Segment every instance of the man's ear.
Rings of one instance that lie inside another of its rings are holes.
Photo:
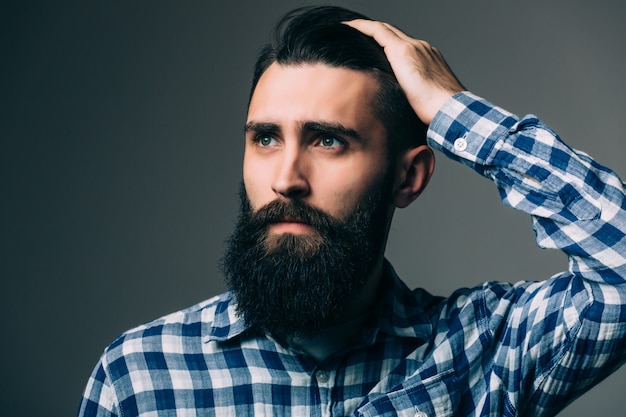
[[[396,180],[396,185],[393,200],[396,207],[401,208],[407,207],[410,204],[417,198],[426,186],[434,170],[435,164],[435,159],[433,151],[426,145],[422,145],[415,148],[411,148],[402,155],[399,161]]]

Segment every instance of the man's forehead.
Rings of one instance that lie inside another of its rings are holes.
[[[340,122],[342,118],[355,120],[367,117],[376,117],[374,106],[375,97],[378,90],[378,82],[372,74],[362,71],[316,63],[312,64],[284,65],[274,62],[261,76],[252,95],[248,110],[248,122],[271,122],[278,123],[286,119],[303,123],[310,121]]]
[[[346,92],[359,92],[372,95],[378,90],[379,83],[374,74],[370,72],[342,67],[332,66],[322,63],[282,64],[274,61],[262,74],[252,94],[252,99],[260,91],[270,87],[276,89],[283,85],[288,85],[290,90],[295,92],[310,87],[315,87],[317,91],[323,92],[332,87],[342,87],[335,90],[334,94],[340,94]]]

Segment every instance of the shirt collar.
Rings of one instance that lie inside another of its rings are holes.
[[[215,309],[204,309],[202,317],[204,342],[217,341],[226,341],[234,338],[240,335],[248,329],[244,319],[240,316],[236,310],[236,304],[232,292],[228,291],[219,296],[215,304]]]
[[[412,291],[402,282],[389,262],[385,260],[383,283],[383,293],[378,318],[373,321],[371,327],[365,329],[372,341],[381,332],[397,337],[427,339],[432,335],[432,324],[427,310],[441,298],[432,296],[424,290],[420,289]],[[240,336],[250,329],[244,319],[236,310],[236,301],[232,292],[228,291],[219,296],[215,306],[215,310],[207,309],[203,312],[203,322],[205,341],[226,341]]]
[[[442,298],[435,297],[423,289],[410,290],[398,276],[391,264],[385,259],[384,271],[382,311],[376,327],[382,332],[398,337],[415,338],[426,340],[432,335],[433,326],[431,320],[431,315],[427,313],[435,303]]]

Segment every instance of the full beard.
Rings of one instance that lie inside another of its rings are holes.
[[[317,335],[326,326],[336,321],[365,283],[374,264],[379,260],[386,236],[388,194],[382,194],[389,188],[383,185],[388,181],[383,181],[342,221],[298,200],[276,200],[253,212],[243,186],[240,191],[240,214],[234,231],[228,241],[222,264],[225,279],[236,300],[237,312],[251,329],[269,333],[282,340],[292,337],[309,339]],[[314,232],[303,234],[270,234],[267,227],[287,216],[292,217],[313,227]]]

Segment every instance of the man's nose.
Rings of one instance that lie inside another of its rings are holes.
[[[303,154],[298,147],[293,147],[284,151],[280,159],[280,165],[272,184],[272,190],[278,195],[287,198],[302,198],[306,196],[310,193],[310,186],[306,174],[306,168]]]

